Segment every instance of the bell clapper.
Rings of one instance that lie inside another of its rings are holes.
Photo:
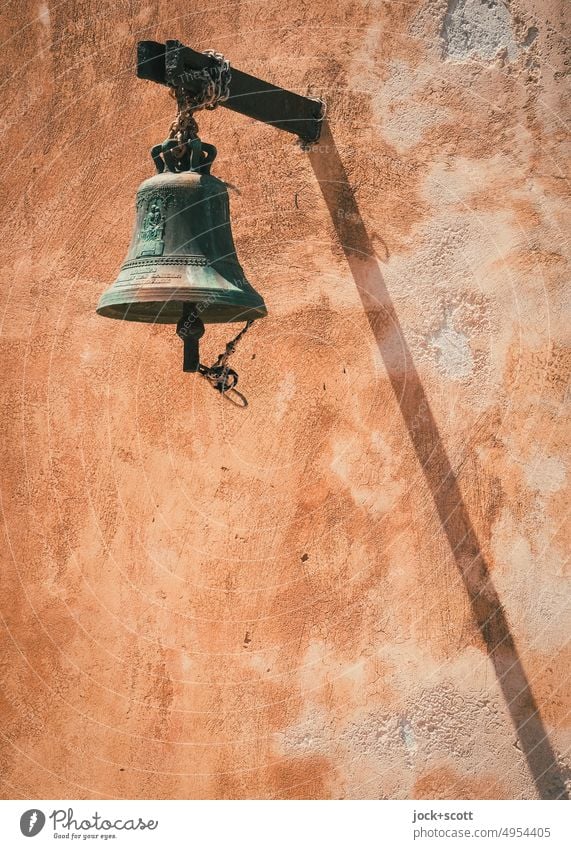
[[[178,322],[176,331],[178,336],[183,340],[183,372],[198,372],[200,369],[199,354],[199,340],[204,335],[205,327],[203,322],[198,314],[191,304],[186,304],[182,316]]]

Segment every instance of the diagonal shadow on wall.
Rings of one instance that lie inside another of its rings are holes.
[[[522,749],[541,799],[568,799],[563,777],[522,664],[503,609],[445,449],[380,270],[373,248],[328,125],[325,121],[321,138],[309,156],[383,360],[413,446],[435,504],[440,521],[470,600],[474,618],[485,643]]]

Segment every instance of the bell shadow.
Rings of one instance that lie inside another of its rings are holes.
[[[522,664],[505,614],[447,454],[376,258],[373,245],[365,227],[329,127],[325,120],[320,141],[308,154],[363,305],[413,446],[433,499],[441,524],[469,598],[475,621],[485,643],[517,735],[518,745],[525,756],[540,799],[568,799],[565,783]]]

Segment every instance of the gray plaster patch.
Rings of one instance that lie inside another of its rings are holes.
[[[326,713],[315,708],[310,708],[298,723],[287,728],[282,732],[276,734],[276,739],[282,752],[286,754],[300,755],[317,754],[315,753],[326,754],[330,751],[333,740],[333,735],[329,729],[329,718]]]
[[[374,761],[384,771],[402,766],[412,756],[436,762],[442,758],[449,758],[461,764],[467,772],[481,769],[482,755],[499,729],[508,726],[509,720],[500,714],[496,700],[487,693],[470,690],[461,692],[450,680],[445,679],[431,682],[412,695],[406,707],[406,717],[379,711],[373,711],[354,716],[337,738],[355,757]],[[471,733],[465,733],[468,726]],[[510,744],[506,741],[506,750]]]
[[[410,753],[415,754],[418,748],[412,726],[408,719],[401,717],[399,725],[401,738]]]
[[[461,61],[471,58],[478,58],[486,60],[494,60],[499,53],[504,52],[509,61],[515,59],[518,54],[518,47],[512,27],[510,11],[504,0],[449,0],[446,14],[444,18],[442,30],[443,57],[455,61]]]
[[[474,368],[474,361],[468,340],[466,336],[453,327],[450,317],[447,316],[446,323],[431,340],[431,345],[437,354],[437,364],[440,371],[447,377],[452,379],[461,380],[469,376]]]

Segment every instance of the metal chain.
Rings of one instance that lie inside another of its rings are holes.
[[[215,363],[209,367],[199,363],[199,372],[212,383],[213,387],[234,402],[241,406],[247,406],[247,402],[243,395],[235,389],[238,380],[238,376],[237,372],[229,367],[228,360],[234,353],[237,345],[241,339],[253,324],[253,320],[249,320],[238,334],[226,344],[224,352],[219,355]],[[239,397],[240,401],[236,401],[233,396]],[[231,396],[226,394],[231,392]]]
[[[171,87],[171,95],[177,100],[177,113],[169,131],[171,138],[177,138],[181,143],[197,136],[198,127],[192,113],[201,109],[215,109],[219,103],[228,99],[230,95],[231,70],[229,61],[221,54],[208,49],[205,54],[215,60],[214,64],[204,69],[186,71],[183,76],[185,81],[190,80],[201,84],[198,92],[194,94],[185,89],[183,85]]]
[[[197,136],[198,128],[193,113],[201,109],[215,109],[219,103],[228,99],[230,95],[231,70],[229,61],[221,54],[211,50],[204,52],[216,62],[204,69],[187,71],[184,75],[185,80],[202,83],[197,94],[193,94],[181,86],[171,86],[171,95],[177,100],[177,113],[169,131],[170,138],[175,138],[182,144]],[[238,373],[228,365],[229,358],[235,353],[236,345],[254,322],[250,319],[238,334],[226,344],[225,350],[211,367],[199,362],[198,372],[209,381],[214,388],[238,406],[247,407],[247,399],[235,388],[238,381]]]
[[[193,116],[194,107],[191,102],[192,96],[181,88],[171,88],[171,94],[177,101],[177,114],[169,129],[169,138],[178,140],[181,144],[198,136],[198,126]]]

